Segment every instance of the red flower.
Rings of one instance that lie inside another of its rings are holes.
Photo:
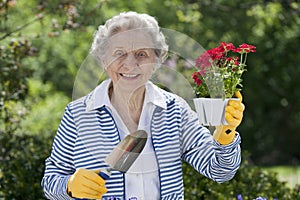
[[[198,67],[197,71],[193,73],[192,77],[196,86],[195,88],[195,92],[197,96],[202,96],[206,97],[210,95],[210,89],[219,88],[212,85],[215,83],[219,83],[220,77],[222,78],[224,86],[224,94],[226,98],[231,98],[236,91],[240,91],[242,86],[242,81],[241,77],[244,71],[246,71],[245,67],[246,67],[247,54],[251,52],[256,52],[256,47],[252,45],[246,44],[242,44],[237,48],[231,43],[221,42],[219,46],[208,50],[198,57],[195,61],[196,67]],[[239,53],[239,56],[230,56],[235,53]],[[216,91],[212,91],[213,95],[216,96]],[[218,94],[222,94],[222,91],[218,91],[217,90]],[[206,86],[210,83],[210,87]]]
[[[199,71],[198,72],[194,72],[192,76],[192,77],[194,80],[194,81],[196,84],[198,86],[202,84],[202,80],[200,79],[199,78],[200,74],[201,75]]]
[[[239,44],[239,48],[237,48],[233,51],[235,52],[240,53],[245,53],[256,52],[256,47],[252,45],[246,44],[245,43],[240,45]]]
[[[208,52],[204,52],[203,54],[196,59],[195,64],[197,67],[203,66],[204,67],[208,67],[212,65],[212,64],[210,60],[211,57],[209,53]]]
[[[240,64],[237,58],[234,62],[234,65],[238,66]]]
[[[207,51],[207,52],[210,56],[212,60],[217,60],[221,59],[224,55],[224,49],[220,48],[214,48]]]
[[[225,52],[232,51],[236,48],[235,47],[232,43],[221,42],[219,48],[223,49]]]
[[[239,61],[239,57],[228,57],[227,59],[226,57],[226,62],[229,63],[233,63],[233,65],[238,66],[240,64]]]
[[[232,57],[228,57],[227,59],[226,57],[226,62],[234,61],[234,58]]]

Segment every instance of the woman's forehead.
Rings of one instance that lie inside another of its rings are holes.
[[[120,49],[126,49],[127,51],[131,51],[139,49],[145,49],[152,48],[154,47],[152,39],[148,32],[144,30],[132,30],[128,31],[123,31],[112,36],[109,40],[108,46],[110,50],[122,48]]]

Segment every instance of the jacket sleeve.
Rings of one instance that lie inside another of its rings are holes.
[[[70,111],[69,106],[66,107],[65,112],[58,129],[53,143],[51,155],[46,159],[45,164],[46,165],[44,174],[41,185],[44,191],[45,196],[50,199],[72,199],[67,193],[66,189],[68,180],[70,176],[76,171],[73,164],[73,151],[76,138],[76,129],[75,125],[74,120]]]
[[[186,102],[182,100],[182,158],[186,161],[195,169],[200,173],[209,178],[217,182],[224,182],[229,180],[233,178],[239,167],[241,162],[241,150],[239,145],[241,140],[238,132],[233,142],[227,145],[220,145],[213,137],[209,130],[200,124],[196,113],[192,110]]]

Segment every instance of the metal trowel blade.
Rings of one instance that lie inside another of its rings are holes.
[[[135,132],[128,135],[123,139],[121,141],[111,152],[107,157],[106,156],[105,162],[110,165],[111,168],[118,171],[126,173],[138,157],[144,148],[145,145],[147,140],[147,134],[144,130],[139,130]]]

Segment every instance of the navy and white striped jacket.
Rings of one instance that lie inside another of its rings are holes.
[[[223,182],[232,179],[239,167],[241,161],[240,150],[240,137],[238,134],[233,142],[229,145],[223,146],[214,140],[208,129],[200,125],[196,114],[183,99],[171,93],[158,89],[165,97],[166,108],[156,107],[153,113],[151,124],[152,141],[159,167],[160,195],[162,200],[175,200],[184,199],[182,172],[182,160],[185,160],[199,172],[205,176],[218,182]],[[99,169],[109,167],[105,164],[104,160],[113,148],[120,142],[120,138],[116,124],[109,110],[104,106],[95,110],[87,110],[88,101],[93,97],[93,91],[90,94],[78,100],[72,102],[67,106],[56,136],[53,144],[51,156],[46,159],[46,169],[42,182],[42,186],[47,197],[51,199],[72,199],[67,195],[66,190],[68,178],[79,168],[92,169]],[[116,199],[125,200],[125,175],[119,172],[113,171],[110,179],[106,181],[106,186],[108,190],[107,194],[103,195],[103,199]]]

